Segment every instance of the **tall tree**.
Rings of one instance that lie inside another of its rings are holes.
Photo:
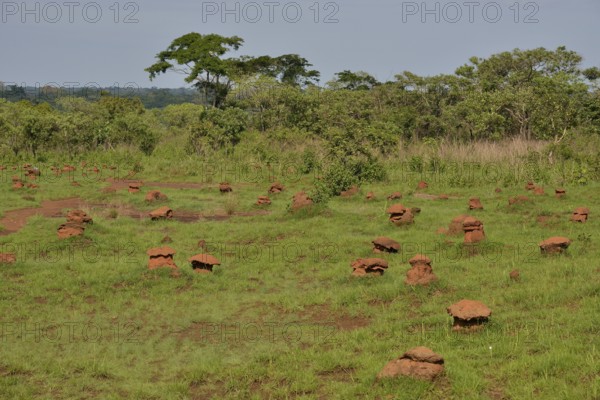
[[[157,75],[170,71],[186,74],[185,82],[193,84],[204,93],[206,101],[211,98],[213,105],[217,107],[224,98],[232,83],[231,77],[240,61],[235,59],[222,59],[223,55],[232,50],[238,50],[244,40],[237,36],[225,37],[215,34],[204,35],[193,32],[175,39],[167,49],[157,54],[158,61],[144,70],[150,74],[150,79],[153,80]]]
[[[174,40],[166,50],[156,55],[158,61],[144,70],[150,74],[151,80],[160,74],[169,71],[179,72],[187,75],[185,81],[193,84],[203,92],[206,100],[212,99],[212,106],[219,106],[237,81],[249,76],[264,75],[276,78],[282,82],[297,86],[303,86],[317,82],[320,75],[318,71],[309,69],[312,65],[304,58],[296,54],[288,54],[277,57],[263,56],[257,57],[243,56],[236,58],[222,58],[226,53],[232,50],[238,50],[245,41],[237,36],[225,37],[215,34],[202,35],[198,33],[189,33]]]

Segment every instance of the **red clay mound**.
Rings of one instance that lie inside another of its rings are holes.
[[[213,272],[213,266],[221,264],[219,260],[213,256],[208,254],[199,254],[189,258],[188,260],[192,265],[193,270],[198,273],[204,274]]]
[[[495,191],[495,193],[502,193],[502,192],[501,188],[496,188]]]
[[[357,194],[359,190],[358,186],[354,185],[352,187],[345,191],[343,191],[340,193],[341,197],[351,197]]]
[[[587,221],[589,212],[589,208],[584,207],[580,207],[576,209],[575,209],[570,219],[573,222],[579,222],[584,223]]]
[[[468,215],[459,215],[453,219],[449,225],[449,227],[447,233],[449,235],[459,235],[463,233],[463,223],[465,219],[469,217]]]
[[[428,188],[428,184],[426,182],[422,181],[420,181],[417,186],[417,189],[421,190],[426,189]]]
[[[440,194],[438,197],[439,200],[448,200],[449,198],[450,197],[446,194]]]
[[[436,275],[432,272],[431,261],[426,255],[418,254],[408,261],[412,268],[407,272],[407,277],[405,283],[409,285],[420,285],[425,286],[432,282],[436,281],[437,279]]]
[[[366,200],[374,200],[375,198],[375,194],[372,192],[368,192],[366,196]]]
[[[447,312],[454,318],[453,330],[466,330],[481,328],[485,322],[487,322],[492,312],[486,305],[480,302],[471,300],[462,300],[455,304],[454,304],[447,308]]]
[[[70,210],[67,214],[67,222],[71,222],[81,224],[92,224],[93,220],[88,214],[81,210],[75,209],[77,210]]]
[[[66,239],[75,236],[80,236],[84,234],[85,228],[84,224],[73,222],[68,222],[63,224],[59,227],[57,232],[59,239]]]
[[[168,197],[160,192],[161,191],[154,190],[153,191],[149,191],[146,195],[145,200],[147,202],[164,201],[168,200]]]
[[[406,376],[417,379],[432,381],[444,371],[444,361],[443,357],[435,353],[427,347],[418,347],[410,350],[397,359],[389,362],[377,375],[377,379],[391,378],[395,378],[399,376]]]
[[[275,182],[271,184],[271,185],[268,192],[272,194],[276,194],[284,191],[285,189],[285,188],[282,184],[278,182]]]
[[[351,263],[351,267],[353,268],[352,276],[359,276],[374,275],[378,276],[383,275],[384,271],[389,267],[387,261],[379,258],[368,258],[366,259],[360,258]]]
[[[567,249],[571,243],[571,240],[565,237],[552,237],[544,241],[539,244],[542,254],[555,254],[562,253],[567,250]]]
[[[233,191],[233,190],[230,184],[226,182],[222,182],[219,186],[219,189],[221,193],[228,193]]]
[[[485,240],[485,235],[483,227],[483,223],[477,219],[472,217],[468,217],[463,221],[464,241],[465,244],[473,244],[478,243]]]
[[[520,272],[518,270],[514,270],[509,273],[509,275],[510,279],[514,281],[519,281],[520,279]]]
[[[391,194],[386,198],[389,200],[393,200],[402,199],[403,196],[402,195],[400,192],[395,192]]]
[[[376,253],[386,252],[391,253],[397,253],[400,249],[400,244],[392,239],[387,237],[379,237],[372,241],[373,245],[373,252]]]
[[[562,198],[566,196],[566,190],[563,188],[559,188],[555,189],[555,196],[558,198]]]
[[[149,217],[150,216],[152,220],[169,219],[173,218],[173,213],[172,209],[167,206],[163,206],[149,213]]]
[[[414,222],[414,218],[412,212],[401,204],[394,204],[387,209],[386,213],[390,214],[389,220],[393,223],[398,226],[411,224]]]
[[[306,193],[302,191],[295,194],[292,201],[292,210],[296,211],[297,210],[304,208],[309,207],[313,205],[313,201],[312,200]]]
[[[535,189],[535,185],[534,182],[529,181],[525,187],[526,190],[530,191]]]
[[[544,187],[540,187],[536,186],[534,189],[534,194],[537,195],[544,195],[545,193],[544,189],[542,188]]]
[[[164,247],[148,249],[147,254],[149,256],[148,267],[149,270],[152,270],[160,268],[165,268],[178,269],[174,262],[173,257],[177,252],[169,246],[164,246]]]
[[[468,205],[470,210],[482,210],[483,208],[483,207],[479,198],[473,197],[475,198],[470,198]]]
[[[256,204],[256,205],[261,206],[271,205],[271,201],[269,197],[267,196],[259,196],[257,201]]]
[[[512,205],[528,202],[531,200],[526,196],[525,196],[520,195],[513,198],[509,198],[509,205]]]
[[[128,188],[129,193],[136,193],[140,192],[142,186],[143,186],[141,182],[131,182],[133,183],[129,183]]]
[[[12,264],[16,262],[16,255],[12,253],[0,253],[0,264]]]

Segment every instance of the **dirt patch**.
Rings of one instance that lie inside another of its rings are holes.
[[[329,382],[333,381],[342,382],[353,382],[353,376],[356,370],[355,368],[346,368],[338,366],[333,369],[328,371],[323,371],[318,373],[318,376]]]
[[[201,189],[206,188],[211,186],[207,184],[197,183],[180,183],[158,182],[144,182],[144,186],[149,187],[169,188],[174,189]],[[110,183],[110,185],[102,190],[105,192],[113,192],[119,190],[124,190],[128,189],[131,183],[139,183],[139,180],[117,180],[109,179],[106,181]]]
[[[67,199],[43,201],[40,207],[30,208],[26,208],[8,211],[4,212],[4,216],[0,221],[0,225],[4,226],[4,230],[0,232],[0,236],[8,235],[17,232],[24,227],[31,216],[40,215],[47,218],[56,217],[63,217],[67,214],[62,213],[64,209],[80,208],[84,205],[84,201],[79,198],[69,198]]]
[[[304,308],[306,309],[298,313],[299,316],[303,322],[308,322],[321,325],[334,324],[338,330],[349,331],[362,328],[369,326],[371,322],[368,318],[360,316],[350,316],[346,314],[334,313],[328,305],[314,305]]]
[[[6,236],[20,231],[27,223],[27,221],[31,216],[38,215],[48,218],[60,218],[68,216],[62,210],[77,208],[96,208],[104,210],[116,210],[118,215],[138,219],[148,218],[148,213],[137,209],[128,205],[119,205],[104,203],[88,203],[80,198],[69,198],[67,199],[43,201],[39,207],[26,208],[8,211],[4,212],[4,216],[0,221],[0,225],[4,227],[4,230],[0,231],[0,236]],[[216,221],[222,221],[230,219],[232,217],[247,217],[268,215],[272,212],[264,210],[257,210],[250,212],[237,212],[230,215],[226,214],[206,214],[189,211],[175,211],[172,215],[172,219],[182,222],[193,222],[201,220]]]

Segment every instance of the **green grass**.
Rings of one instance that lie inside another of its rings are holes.
[[[238,216],[234,213],[257,211],[254,201],[270,187],[266,178],[256,182],[231,181],[235,192],[221,196],[217,180],[200,189],[158,188],[170,198],[166,203],[175,210],[196,211],[206,215],[234,214],[227,220],[202,219],[193,223],[128,218],[103,206],[86,208],[94,220],[82,237],[59,242],[55,231],[64,219],[32,217],[19,233],[0,237],[0,249],[17,249],[18,263],[0,266],[2,337],[0,345],[0,397],[8,399],[405,399],[600,399],[600,269],[598,239],[600,227],[595,211],[600,209],[599,185],[567,186],[567,198],[555,199],[549,184],[544,197],[527,193],[533,202],[509,207],[507,198],[524,193],[524,181],[516,185],[489,184],[458,187],[443,178],[430,183],[429,194],[447,193],[460,199],[426,200],[414,196],[418,177],[362,187],[358,195],[350,199],[337,198],[313,212],[287,213],[292,194],[310,187],[311,177],[285,183],[287,191],[273,197],[269,215]],[[91,202],[128,205],[146,212],[156,207],[143,201],[148,185],[138,194],[100,192],[107,183],[85,182],[77,189],[62,178],[52,182],[41,181],[38,191],[12,191],[6,181],[0,188],[0,211],[40,205],[43,200],[78,196]],[[432,384],[404,378],[380,383],[374,377],[385,364],[409,349],[423,344],[446,358],[446,374]],[[436,228],[447,227],[453,217],[466,213],[469,196],[480,196],[485,210],[471,213],[483,221],[489,244],[473,257],[462,249],[462,238],[435,234]],[[484,330],[473,334],[454,334],[445,308],[464,297],[481,301],[493,309],[491,320]],[[355,279],[350,276],[352,259],[371,256],[371,240],[384,234],[402,243],[401,253],[384,256],[391,265],[380,278]],[[410,258],[417,253],[429,254],[439,281],[429,287],[410,288],[403,283]],[[146,249],[160,246],[165,235],[171,236],[181,276],[172,278],[168,271],[147,271]],[[387,222],[385,196],[398,189],[404,194],[403,205],[422,208],[412,227],[396,227]],[[200,239],[207,240],[209,251],[223,262],[211,276],[195,275],[186,258],[203,251],[196,247]],[[536,243],[557,234],[574,240],[566,256],[542,257]],[[146,181],[195,181],[197,177],[171,172],[168,177],[150,169],[139,176]],[[593,212],[586,224],[569,223],[569,212],[584,204]],[[507,274],[515,268],[521,271],[521,281],[512,283]],[[363,197],[373,190],[378,199],[368,203]],[[23,200],[22,195],[34,195],[35,201]],[[493,193],[496,186],[503,186],[503,194]]]

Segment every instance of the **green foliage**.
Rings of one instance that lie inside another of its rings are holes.
[[[302,155],[302,161],[301,165],[300,170],[303,174],[308,174],[315,171],[319,169],[321,165],[314,150],[310,149],[311,148],[306,148]]]
[[[228,108],[224,110],[213,108],[210,109],[206,109],[198,116],[197,120],[190,124],[189,128],[188,151],[197,154],[205,154],[208,149],[215,150],[222,148],[230,149],[238,143],[241,137],[241,133],[246,129],[247,123],[247,114],[238,108]]]

